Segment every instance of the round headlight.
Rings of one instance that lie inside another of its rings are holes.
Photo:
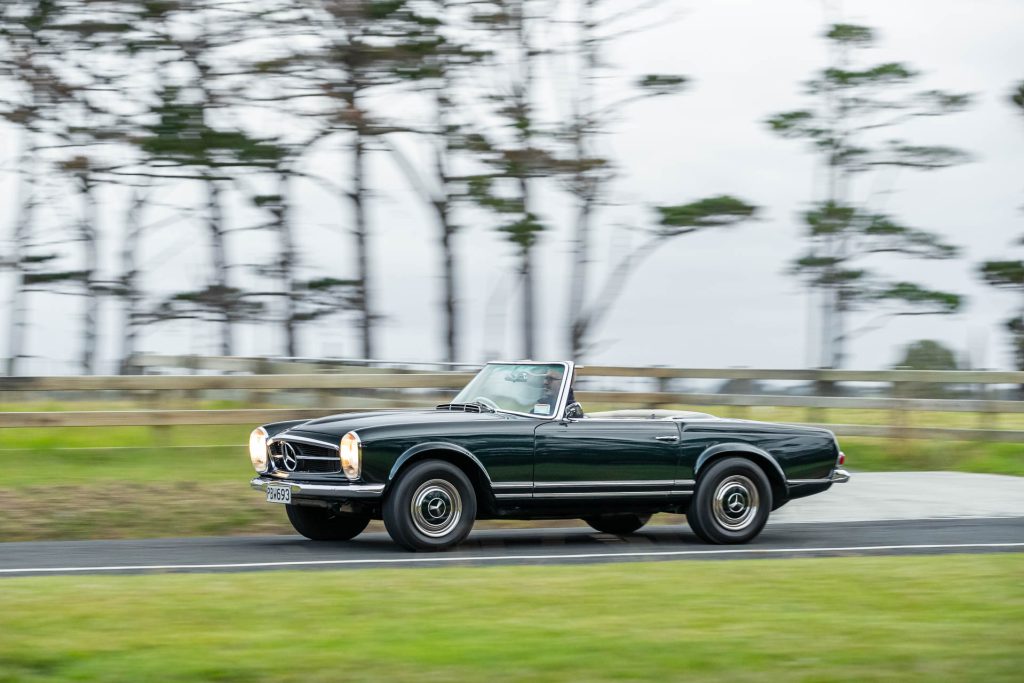
[[[263,427],[258,427],[251,432],[249,440],[249,452],[251,461],[253,466],[258,473],[264,473],[268,470],[269,462],[269,456],[267,442],[268,434]]]
[[[343,471],[347,478],[354,480],[359,478],[361,471],[361,442],[358,436],[355,432],[349,432],[342,439],[340,444],[339,453]]]

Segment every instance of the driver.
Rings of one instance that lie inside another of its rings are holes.
[[[558,401],[558,393],[563,375],[563,370],[552,368],[546,372],[543,378],[542,391],[536,400],[531,412],[535,414],[550,415],[556,408]]]

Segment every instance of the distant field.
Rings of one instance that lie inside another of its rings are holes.
[[[0,617],[0,682],[48,683],[69,680],[184,683],[214,681],[557,681],[778,681],[782,680],[1019,681],[1024,655],[1024,553],[1001,555],[644,563],[603,565],[247,573],[243,574],[55,577],[0,580],[4,604]]]

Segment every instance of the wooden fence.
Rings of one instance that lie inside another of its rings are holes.
[[[909,388],[932,385],[973,387],[973,394],[990,395],[997,385],[1024,385],[1024,372],[950,371],[878,371],[729,369],[587,366],[579,370],[581,390],[576,395],[586,405],[634,407],[722,407],[734,417],[744,417],[752,407],[803,408],[807,419],[796,423],[823,426],[842,436],[937,438],[978,441],[1024,442],[1024,430],[995,428],[1000,415],[1024,414],[1024,401],[977,398],[903,398]],[[473,372],[422,370],[405,363],[403,367],[372,367],[323,361],[146,356],[138,360],[141,368],[170,367],[192,371],[240,372],[261,374],[79,376],[57,377],[0,377],[0,392],[21,397],[58,393],[86,394],[90,397],[139,395],[147,409],[88,411],[32,411],[0,412],[0,428],[20,428],[226,424],[256,424],[279,420],[317,417],[341,411],[325,398],[344,391],[350,397],[343,410],[357,409],[361,403],[376,407],[428,405],[443,401],[468,381]],[[889,387],[889,396],[818,396],[783,393],[720,393],[673,390],[671,385],[681,380],[785,381],[831,386],[849,383],[880,383]],[[266,392],[303,392],[326,399],[316,406],[208,410],[159,407],[164,397],[178,395],[197,397],[212,391],[230,391],[257,398]],[[882,411],[882,424],[836,424],[820,419],[828,409]],[[912,414],[924,412],[951,415],[970,413],[975,426],[910,426]],[[584,390],[602,383],[628,383],[638,390]]]

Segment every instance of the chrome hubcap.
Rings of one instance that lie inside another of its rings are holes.
[[[462,503],[457,489],[448,481],[440,479],[432,479],[420,485],[412,496],[411,509],[412,520],[417,530],[427,536],[437,538],[445,535],[452,531],[461,519]]]
[[[731,475],[721,481],[716,489],[713,501],[713,512],[715,520],[726,529],[733,531],[742,530],[751,524],[756,516],[759,506],[759,496],[758,491],[752,480],[743,475]]]

